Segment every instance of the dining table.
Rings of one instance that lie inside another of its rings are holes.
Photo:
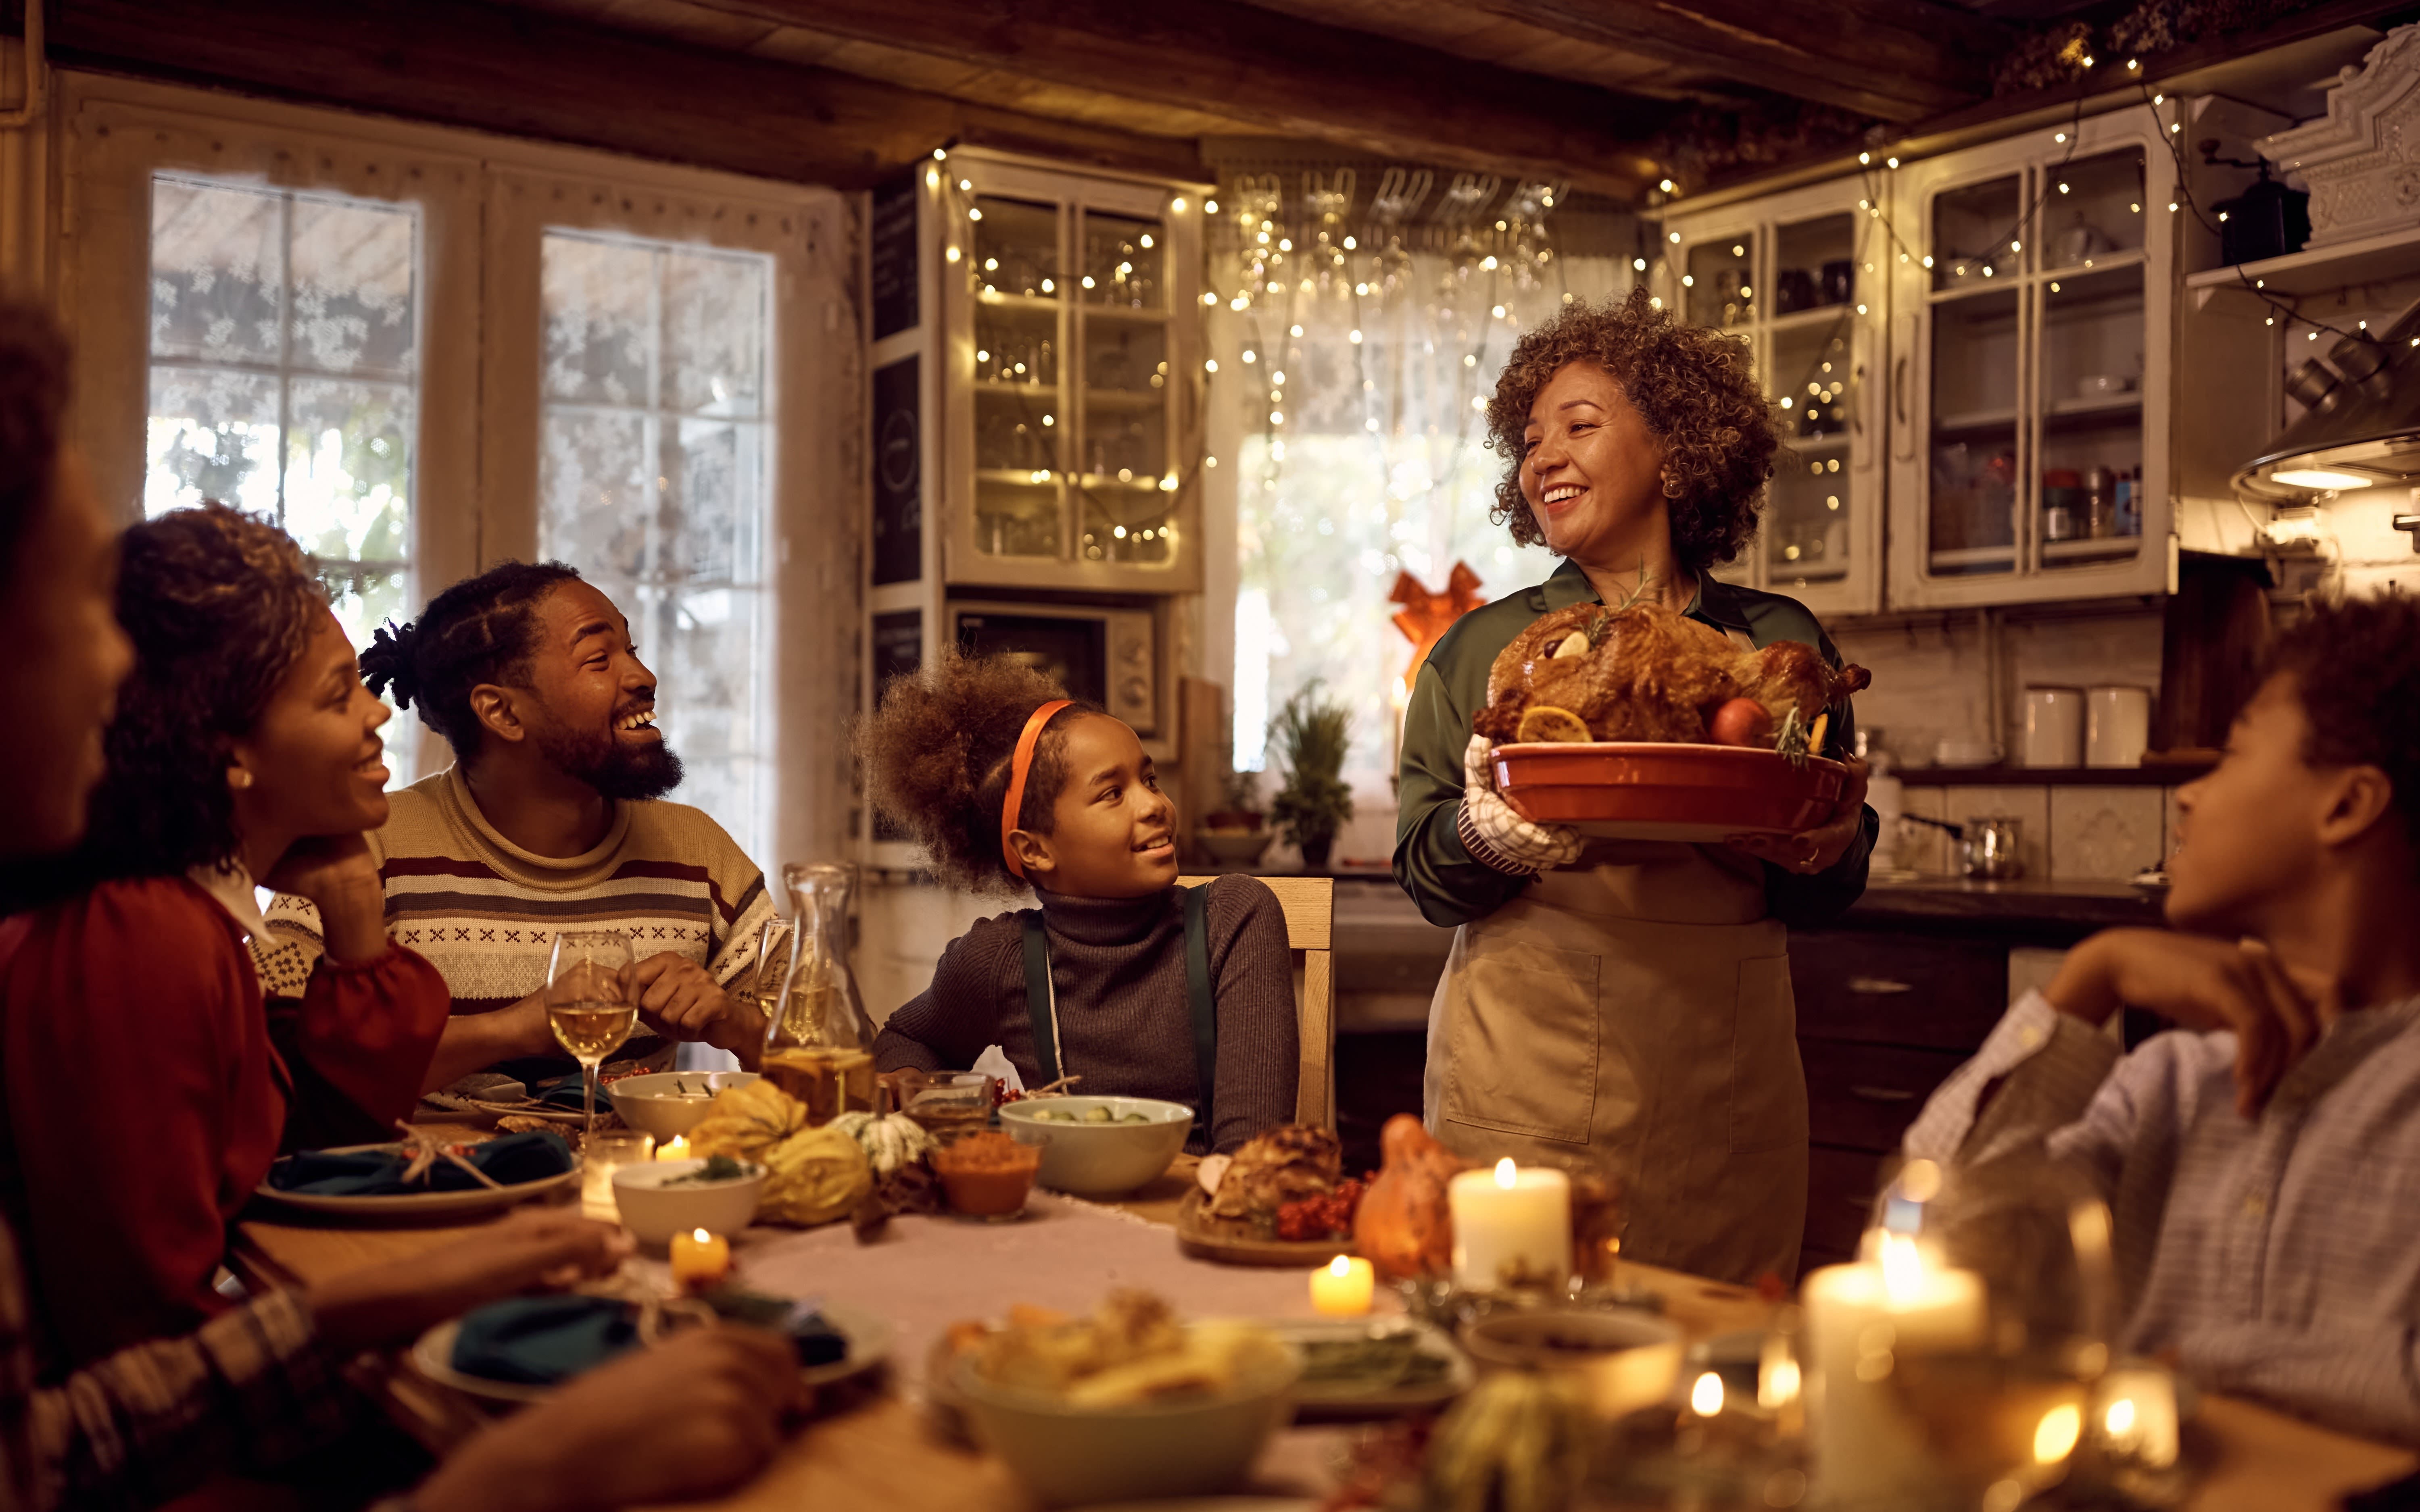
[[[755,1290],[843,1302],[888,1319],[895,1330],[885,1371],[827,1393],[757,1478],[727,1498],[696,1504],[742,1512],[802,1506],[887,1505],[900,1512],[1023,1512],[1035,1504],[1001,1461],[947,1431],[924,1387],[924,1363],[952,1321],[1000,1318],[1013,1303],[1086,1313],[1112,1287],[1137,1287],[1161,1293],[1187,1315],[1313,1318],[1308,1269],[1228,1265],[1186,1254],[1174,1230],[1180,1203],[1194,1182],[1195,1159],[1182,1155],[1160,1180],[1114,1202],[1093,1202],[1036,1191],[1022,1221],[993,1225],[944,1216],[895,1218],[875,1242],[861,1243],[846,1222],[806,1230],[753,1226],[733,1240],[738,1280]],[[2334,1512],[2347,1492],[2397,1480],[2420,1469],[2413,1450],[2360,1438],[2237,1397],[2203,1392],[2189,1427],[2203,1470],[2180,1505],[2189,1512]],[[256,1201],[237,1223],[228,1262],[249,1289],[310,1285],[364,1266],[407,1258],[469,1235],[496,1217],[423,1225],[350,1222]],[[1693,1342],[1766,1327],[1776,1303],[1751,1289],[1625,1259],[1612,1284],[1648,1296]],[[439,1454],[491,1420],[492,1409],[423,1374],[404,1350],[355,1369],[400,1427]],[[1355,1427],[1300,1424],[1277,1435],[1255,1470],[1252,1492],[1312,1503],[1334,1489]],[[646,1279],[669,1283],[663,1259],[639,1257],[628,1263]],[[476,1141],[483,1131],[421,1126],[438,1137]]]

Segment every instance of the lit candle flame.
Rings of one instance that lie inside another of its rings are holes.
[[[1700,1375],[1693,1384],[1690,1399],[1692,1410],[1700,1416],[1711,1417],[1717,1415],[1722,1410],[1725,1395],[1723,1381],[1717,1373],[1709,1371]]]
[[[2120,1397],[2109,1405],[2105,1419],[2107,1430],[2112,1436],[2121,1436],[2131,1432],[2137,1417],[2135,1404],[2130,1397]]]
[[[2064,1459],[2075,1447],[2081,1436],[2082,1415],[2078,1407],[2071,1403],[2055,1407],[2045,1413],[2037,1429],[2033,1443],[2033,1456],[2038,1463],[2050,1464]]]
[[[713,1236],[706,1229],[700,1227],[692,1230],[692,1238],[698,1244],[704,1244],[710,1241]]]
[[[1912,1236],[1884,1232],[1878,1236],[1878,1257],[1883,1273],[1885,1291],[1893,1304],[1900,1306],[1912,1304],[1922,1287],[1924,1263],[1916,1241]]]
[[[1512,1158],[1506,1157],[1499,1160],[1494,1170],[1495,1182],[1499,1188],[1510,1190],[1516,1186],[1516,1166]]]
[[[1341,1278],[1350,1276],[1352,1269],[1350,1258],[1346,1255],[1340,1254],[1333,1258],[1328,1267],[1328,1272],[1331,1275]]]

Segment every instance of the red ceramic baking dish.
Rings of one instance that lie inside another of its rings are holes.
[[[1843,789],[1847,768],[1838,762],[1815,756],[1800,766],[1771,750],[1712,745],[1637,742],[1505,743],[1493,751],[1498,788],[1512,808],[1531,822],[1579,825],[1585,833],[1615,838],[1710,842],[1739,834],[1801,832],[1828,815]]]

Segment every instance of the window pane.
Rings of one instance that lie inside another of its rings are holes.
[[[280,350],[279,319],[284,289],[283,194],[162,177],[153,185],[151,283],[153,355],[191,357],[218,361],[275,362]]]
[[[313,555],[340,620],[358,646],[382,620],[409,613],[413,442],[416,435],[418,216],[415,207],[163,175],[152,179],[151,328],[145,508],[150,516],[215,500],[272,518]],[[388,755],[395,783],[411,781],[411,741],[394,740]]]
[[[579,568],[628,615],[643,658],[659,676],[659,726],[688,773],[677,797],[706,810],[754,853],[768,832],[770,784],[765,780],[763,542],[769,495],[766,454],[769,257],[561,230],[544,236],[542,271],[546,397],[540,486],[540,551]]]

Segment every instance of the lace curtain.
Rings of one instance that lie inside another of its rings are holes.
[[[1410,644],[1391,623],[1390,589],[1404,570],[1440,590],[1457,560],[1470,564],[1489,599],[1543,580],[1556,563],[1541,548],[1521,548],[1487,517],[1505,459],[1486,448],[1483,406],[1515,341],[1572,301],[1621,297],[1640,276],[1628,257],[1560,255],[1551,234],[1552,186],[1524,185],[1495,209],[1493,183],[1461,177],[1445,193],[1442,223],[1412,227],[1383,213],[1404,199],[1403,176],[1390,173],[1366,221],[1347,224],[1351,184],[1313,183],[1292,216],[1273,179],[1225,188],[1214,279],[1240,329],[1239,372],[1219,374],[1222,401],[1242,408],[1246,439],[1240,453],[1233,754],[1237,770],[1268,767],[1267,719],[1288,697],[1316,678],[1352,712],[1354,738],[1345,771],[1361,815],[1339,845],[1340,857],[1380,859],[1390,850],[1397,726]]]

